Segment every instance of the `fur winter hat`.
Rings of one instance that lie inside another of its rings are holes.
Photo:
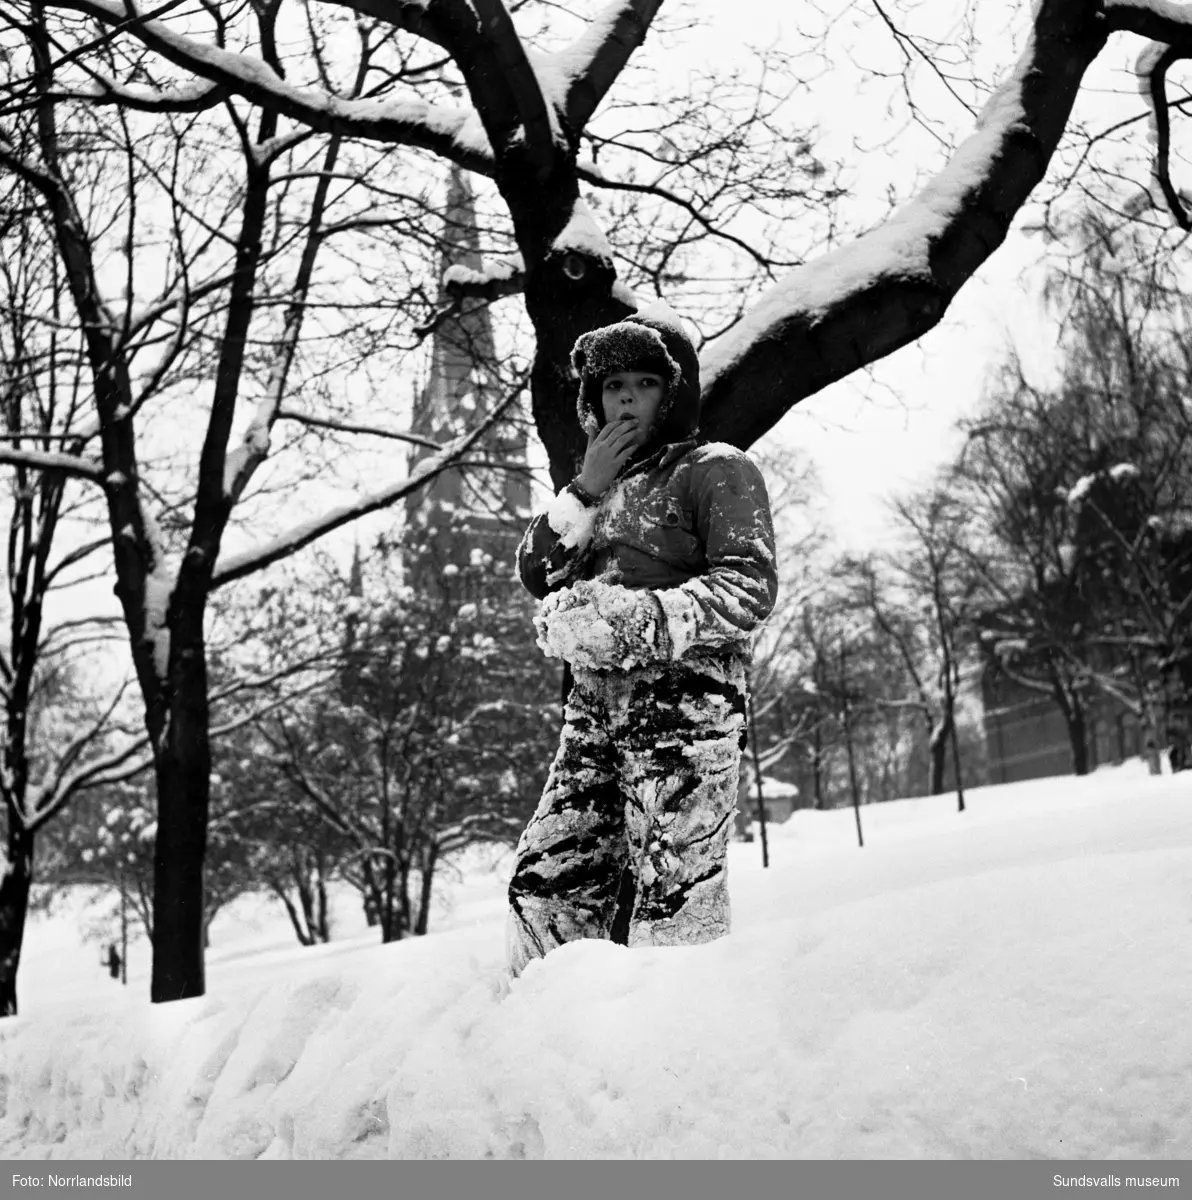
[[[693,345],[673,311],[663,304],[654,304],[619,323],[582,334],[572,350],[572,363],[581,381],[576,411],[585,434],[598,431],[603,425],[602,385],[605,378],[616,371],[654,371],[667,385],[657,419],[655,444],[665,444],[691,438],[698,430],[700,392],[698,359]]]

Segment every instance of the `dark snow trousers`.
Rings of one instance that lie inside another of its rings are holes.
[[[707,942],[728,933],[730,917],[726,880],[726,850],[737,798],[739,763],[746,733],[746,660],[738,650],[687,656],[678,662],[604,674],[577,670],[565,710],[563,734],[540,803],[521,838],[509,891],[508,960],[513,976],[560,944],[583,938],[609,939],[630,945],[677,945]]]

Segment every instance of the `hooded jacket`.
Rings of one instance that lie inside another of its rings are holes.
[[[596,670],[626,669],[651,661],[675,661],[690,652],[742,645],[771,612],[777,596],[774,537],[767,493],[760,470],[745,453],[725,443],[700,443],[698,433],[700,391],[697,354],[673,312],[651,309],[578,339],[572,359],[582,380],[576,409],[582,426],[591,434],[603,424],[599,385],[606,374],[641,360],[643,347],[670,365],[669,382],[657,436],[625,466],[611,488],[592,506],[569,484],[531,523],[517,551],[517,567],[525,588],[545,605],[536,621],[545,653]]]

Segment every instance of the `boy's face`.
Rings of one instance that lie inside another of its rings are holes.
[[[630,420],[637,423],[631,439],[634,445],[640,447],[648,441],[664,397],[665,387],[661,376],[654,372],[629,370],[611,373],[603,380],[601,392],[603,414],[607,425],[620,420]]]

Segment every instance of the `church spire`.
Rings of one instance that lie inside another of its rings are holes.
[[[473,549],[510,559],[530,507],[529,481],[524,473],[473,468],[448,470],[405,500],[412,587],[415,575],[429,581],[446,563],[466,561]],[[470,302],[459,315],[440,323],[432,335],[429,376],[416,399],[412,431],[441,444],[474,423],[499,402],[502,394],[488,303]],[[481,272],[484,265],[476,213],[476,198],[466,172],[453,164],[448,178],[440,245],[440,281],[452,266]],[[504,461],[526,462],[525,435],[511,430],[506,426],[490,432],[477,447]],[[412,468],[431,451],[419,448],[410,455]],[[451,301],[441,281],[439,301],[446,307]],[[415,561],[425,557],[425,567],[420,570]],[[414,552],[414,545],[425,545],[424,552]]]

